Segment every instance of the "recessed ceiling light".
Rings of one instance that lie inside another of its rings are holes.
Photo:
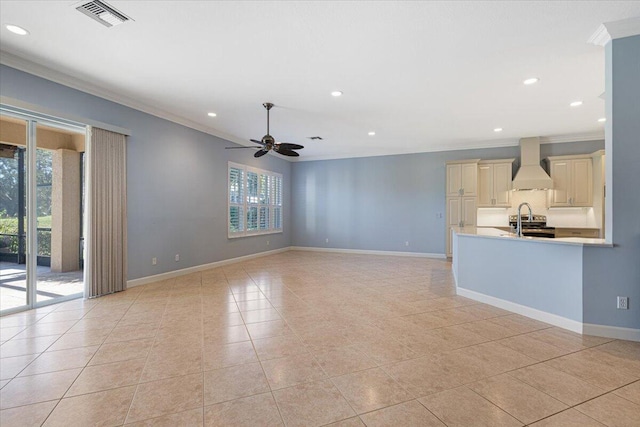
[[[599,117],[598,122],[604,123],[602,122],[606,122],[606,118],[600,118]]]
[[[334,97],[338,97],[342,95],[344,93],[340,91],[332,91],[331,94]]]
[[[210,112],[208,114],[209,117],[216,117],[217,115],[216,113]]]
[[[539,80],[539,78],[531,78],[524,80],[523,84],[524,83],[526,85],[531,85],[537,83]]]
[[[494,128],[494,132],[502,132],[503,130],[503,128]]]
[[[6,28],[13,33],[20,35],[28,35],[29,33],[30,32],[21,27],[15,25],[9,24],[5,26],[7,27]]]
[[[570,103],[570,106],[573,107],[581,106],[584,103],[581,101],[575,101]]]
[[[370,136],[374,136],[376,133],[373,131],[369,131],[371,132],[368,132],[369,137]]]

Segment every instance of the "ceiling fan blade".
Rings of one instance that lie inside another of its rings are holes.
[[[262,141],[256,140],[254,139],[250,139],[250,141],[261,145],[265,145]]]
[[[255,147],[245,146],[241,146],[239,147],[225,147],[225,149],[243,149],[250,148],[254,149],[255,148],[263,148],[261,147]]]
[[[303,146],[298,144],[286,143],[278,143],[275,145],[281,149],[295,150],[302,149],[305,147]]]
[[[255,159],[256,158],[258,158],[266,154],[267,154],[268,150],[262,149],[258,151],[254,154]]]
[[[295,151],[287,149],[279,149],[277,152],[280,154],[287,156],[296,157],[300,156],[299,155],[299,153]]]

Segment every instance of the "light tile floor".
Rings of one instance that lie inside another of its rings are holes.
[[[94,300],[78,300],[0,318],[0,423],[3,427],[119,425],[146,426],[316,426],[325,425],[356,426],[640,426],[640,343],[579,335],[455,295],[449,263],[430,259],[289,252],[143,286]]]

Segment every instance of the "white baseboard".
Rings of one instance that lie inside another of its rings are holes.
[[[640,329],[638,329],[593,324],[592,324],[584,324],[583,327],[584,334],[625,340],[634,341],[640,341]]]
[[[306,251],[319,252],[334,253],[355,254],[376,255],[391,256],[414,257],[425,258],[446,259],[445,254],[431,253],[406,252],[394,251],[363,250],[355,249],[326,248],[314,247],[309,247],[291,246],[289,250]]]
[[[147,284],[169,279],[193,273],[227,265],[245,261],[257,258],[284,252],[289,251],[290,247],[282,248],[248,255],[229,259],[182,269],[136,279],[128,280],[127,285],[128,288]]]
[[[465,297],[503,309],[540,321],[578,333],[583,334],[583,323],[557,315],[512,302],[459,287],[456,287],[457,294]]]
[[[422,253],[387,251],[363,250],[342,249],[334,248],[327,248],[305,247],[291,246],[274,250],[257,253],[206,264],[195,266],[131,280],[127,280],[127,287],[134,287],[177,277],[213,268],[245,261],[252,259],[292,250],[305,251],[326,252],[356,254],[381,255],[445,259],[445,254]]]

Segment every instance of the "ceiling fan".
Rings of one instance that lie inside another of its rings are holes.
[[[279,154],[287,156],[298,157],[299,153],[293,150],[303,149],[304,146],[297,144],[278,142],[269,134],[269,111],[275,105],[269,102],[262,104],[267,111],[267,134],[263,136],[260,141],[252,139],[250,141],[260,145],[259,146],[249,147],[224,147],[227,149],[259,148],[261,149],[255,153],[254,157],[258,158],[264,155],[271,150]]]

